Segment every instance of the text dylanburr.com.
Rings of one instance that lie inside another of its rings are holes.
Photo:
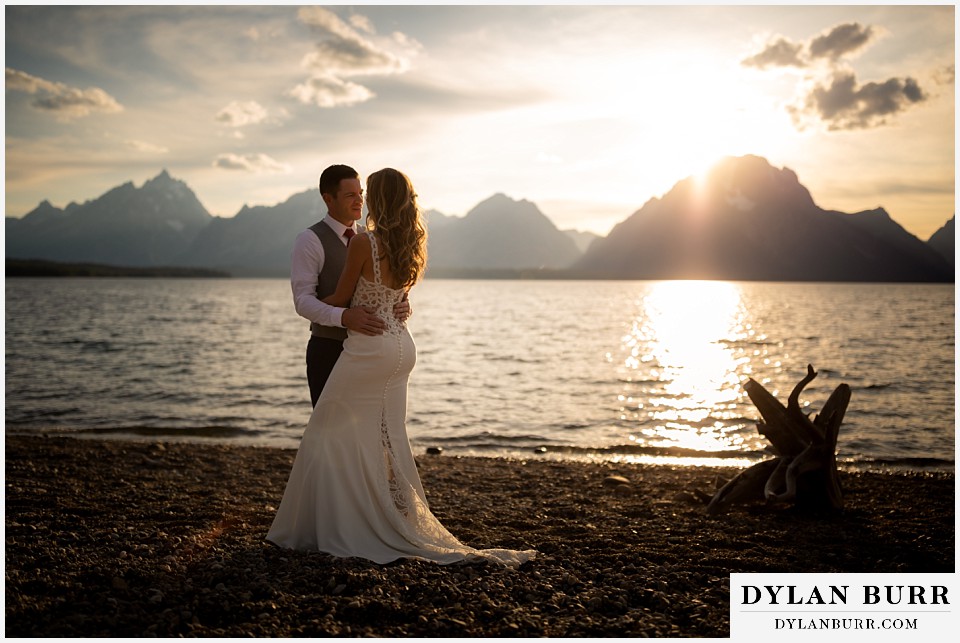
[[[771,637],[824,641],[872,641],[927,637],[926,641],[951,640],[960,631],[957,604],[960,600],[955,573],[862,574],[807,574],[773,573],[751,574],[735,573],[730,576],[730,636],[733,641],[767,640]]]

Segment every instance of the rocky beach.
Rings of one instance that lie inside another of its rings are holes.
[[[554,461],[533,454],[526,460],[418,455],[420,473],[433,511],[458,538],[472,546],[539,550],[538,558],[516,570],[478,563],[443,566],[408,559],[380,567],[366,561],[279,549],[263,540],[283,491],[296,451],[215,444],[8,436],[5,441],[5,566],[6,580],[5,633],[7,637],[279,637],[304,636],[453,637],[729,637],[729,573],[737,572],[953,572],[955,567],[955,489],[953,472],[841,472],[846,511],[836,516],[806,516],[789,509],[746,504],[718,517],[708,517],[696,491],[712,492],[739,469]],[[609,484],[611,475],[625,477],[629,484]]]

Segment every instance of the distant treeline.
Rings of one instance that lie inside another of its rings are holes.
[[[230,273],[210,269],[179,267],[139,267],[119,266],[91,263],[69,263],[40,260],[5,259],[5,277],[133,277],[156,278],[196,277],[209,278],[230,278]]]

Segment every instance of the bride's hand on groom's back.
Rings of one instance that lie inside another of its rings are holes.
[[[366,335],[379,335],[383,333],[386,327],[385,322],[370,309],[362,307],[354,307],[345,310],[340,321],[345,328]]]

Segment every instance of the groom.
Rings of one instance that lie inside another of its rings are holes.
[[[320,300],[334,292],[345,263],[349,239],[357,232],[355,223],[362,217],[363,193],[358,173],[347,165],[332,165],[322,172],[318,188],[329,212],[323,219],[300,233],[295,240],[291,261],[291,285],[295,308],[298,314],[310,321],[311,336],[306,351],[307,375],[312,405],[315,406],[325,384],[342,350],[348,329],[367,335],[378,335],[383,333],[386,326],[383,320],[371,310],[363,307],[339,308],[324,303]],[[409,303],[405,300],[395,307],[394,312],[398,319],[405,320],[410,314]]]

